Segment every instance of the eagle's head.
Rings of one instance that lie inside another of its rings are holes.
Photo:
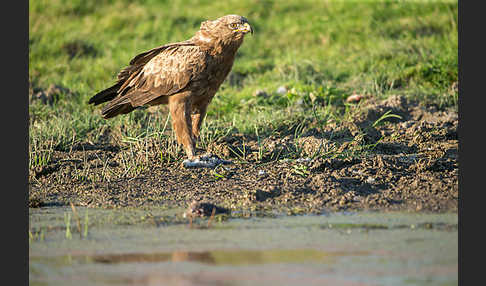
[[[245,17],[237,15],[227,15],[214,20],[203,21],[201,24],[200,30],[196,33],[195,38],[200,42],[207,45],[215,44],[219,43],[225,45],[236,45],[237,48],[242,42],[244,36],[248,33],[253,34],[253,29]]]
[[[253,35],[253,29],[246,18],[242,16],[236,15],[226,15],[215,20],[211,21],[215,28],[219,30],[221,34],[230,35],[234,37],[241,37],[250,32]]]

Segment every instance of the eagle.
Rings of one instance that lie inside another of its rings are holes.
[[[178,144],[182,145],[187,157],[184,162],[190,162],[199,161],[195,146],[200,134],[200,128],[204,119],[209,104],[217,91],[231,70],[238,49],[243,42],[245,35],[249,33],[253,34],[253,28],[245,17],[237,15],[227,15],[214,20],[203,21],[194,36],[185,41],[166,44],[138,54],[118,73],[116,83],[110,87],[99,92],[90,98],[87,103],[97,105],[107,102],[101,111],[102,118],[109,119],[121,114],[126,114],[140,107],[167,104],[170,111],[172,127],[175,133]]]

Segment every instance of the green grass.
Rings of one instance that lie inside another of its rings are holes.
[[[64,217],[65,225],[66,229],[65,234],[66,239],[72,239],[71,226],[71,213],[64,213]]]
[[[160,130],[169,130],[167,113],[150,113],[140,110],[107,121],[100,117],[99,107],[88,106],[87,101],[92,95],[114,83],[117,74],[136,54],[166,43],[186,40],[198,30],[200,22],[227,14],[239,14],[247,17],[255,30],[254,36],[248,36],[239,51],[230,77],[222,86],[210,106],[203,128],[202,148],[221,137],[236,133],[251,134],[261,139],[272,134],[282,134],[282,130],[295,130],[296,124],[316,119],[323,124],[332,118],[338,122],[350,117],[350,110],[343,100],[354,92],[385,98],[391,94],[402,94],[427,104],[435,104],[440,107],[457,106],[457,92],[450,88],[458,79],[458,6],[456,1],[320,1],[316,0],[268,1],[167,1],[29,0],[29,80],[34,86],[46,88],[51,84],[61,85],[70,89],[74,94],[61,94],[50,106],[37,102],[30,104],[30,167],[48,164],[51,150],[69,150],[74,144],[82,142],[98,142],[107,128],[119,136],[128,145],[154,139],[162,145],[160,156],[161,160],[174,161],[181,155],[173,142],[173,135]],[[258,90],[264,90],[268,96],[264,98],[251,96]],[[287,94],[279,94],[275,91],[281,86],[287,87]]]

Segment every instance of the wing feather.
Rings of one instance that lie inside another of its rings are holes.
[[[204,69],[205,63],[205,56],[198,46],[192,45],[173,45],[160,51],[144,64],[138,71],[131,74],[120,88],[118,92],[128,98],[134,107],[143,105],[161,96],[169,96],[182,90]],[[137,61],[144,60],[144,57],[140,57]]]
[[[130,61],[130,65],[121,70],[117,76],[118,80],[116,84],[98,93],[89,100],[89,103],[98,104],[109,101],[102,111],[105,118],[116,116],[118,114],[128,112],[138,106],[141,106],[159,97],[173,94],[184,88],[189,82],[201,69],[195,68],[197,65],[192,62],[202,63],[198,49],[192,41],[186,41],[160,46],[137,55]]]

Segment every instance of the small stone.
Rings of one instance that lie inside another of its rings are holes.
[[[371,184],[375,183],[375,179],[373,177],[369,177],[366,179],[366,183]]]
[[[286,87],[284,86],[280,86],[276,91],[278,94],[283,95],[287,93],[288,91]]]
[[[347,96],[346,102],[351,103],[356,103],[360,101],[364,96],[365,95],[359,94],[353,93],[355,94],[353,94],[348,97]]]

